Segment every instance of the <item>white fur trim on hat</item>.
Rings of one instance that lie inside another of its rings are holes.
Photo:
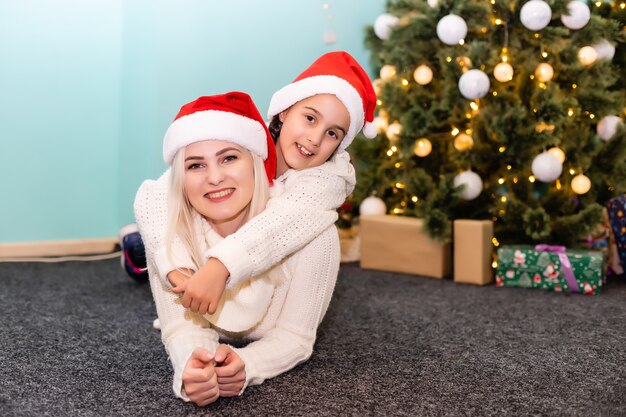
[[[229,112],[214,110],[205,110],[183,116],[175,120],[168,129],[165,135],[163,146],[163,158],[170,165],[176,153],[179,149],[196,142],[207,140],[223,140],[237,144],[258,155],[265,161],[268,154],[266,133],[262,124],[253,119]]]
[[[318,94],[333,94],[342,102],[349,112],[350,118],[350,125],[347,133],[339,147],[341,149],[347,148],[364,124],[364,114],[362,98],[355,88],[348,82],[342,78],[331,75],[321,75],[304,78],[288,85],[282,88],[273,94],[268,111],[268,118],[271,118],[300,101]]]

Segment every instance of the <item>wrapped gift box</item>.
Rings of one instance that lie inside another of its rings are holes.
[[[360,264],[362,268],[405,273],[438,278],[443,278],[451,273],[451,245],[438,242],[430,238],[422,229],[422,219],[399,216],[382,215],[360,217]]]
[[[493,222],[490,220],[454,220],[454,281],[458,283],[481,285],[490,284],[493,280],[492,258],[493,254]]]
[[[550,247],[546,245],[528,246],[520,245],[518,246],[503,246],[498,249],[498,266],[496,274],[496,285],[531,288],[538,288],[555,291],[576,292],[587,294],[598,294],[604,282],[603,253],[599,251],[579,250],[566,250],[562,247]],[[562,252],[554,252],[549,250],[562,250]]]

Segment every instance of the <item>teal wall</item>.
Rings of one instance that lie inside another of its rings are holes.
[[[327,2],[307,0],[242,0],[220,1],[196,0],[53,0],[0,0],[0,197],[0,242],[41,241],[114,236],[121,225],[133,222],[132,205],[135,191],[143,179],[157,177],[165,168],[161,155],[162,136],[181,105],[202,95],[238,90],[249,92],[264,115],[272,93],[290,81],[320,54],[337,49],[347,50],[369,69],[369,54],[363,45],[364,28],[384,10],[384,0],[340,0]],[[336,31],[337,42],[328,46],[323,40],[323,32]]]

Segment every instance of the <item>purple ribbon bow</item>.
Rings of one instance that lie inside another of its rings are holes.
[[[574,275],[572,267],[568,257],[566,253],[566,246],[555,246],[544,244],[540,244],[535,246],[535,251],[540,252],[550,252],[557,253],[559,257],[561,264],[563,273],[566,279],[570,292],[580,293],[580,289]]]

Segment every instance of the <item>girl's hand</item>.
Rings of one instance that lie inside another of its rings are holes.
[[[216,364],[215,371],[217,375],[217,380],[219,388],[219,395],[225,397],[238,396],[244,386],[246,378],[245,368],[245,364],[236,352],[229,345],[220,344],[217,349],[215,355],[215,360]]]
[[[172,291],[178,294],[184,292],[186,288],[189,277],[193,274],[193,270],[182,269],[184,270],[173,270],[167,274],[167,278],[171,285],[173,286]]]
[[[182,374],[183,388],[189,399],[199,406],[205,406],[214,402],[219,398],[219,388],[212,354],[207,350],[203,348],[196,348],[193,352],[186,364]]]
[[[215,258],[210,258],[208,262],[193,275],[186,284],[186,288],[182,300],[182,305],[194,312],[202,314],[213,314],[217,309],[220,300],[222,296],[229,273],[222,263]]]

